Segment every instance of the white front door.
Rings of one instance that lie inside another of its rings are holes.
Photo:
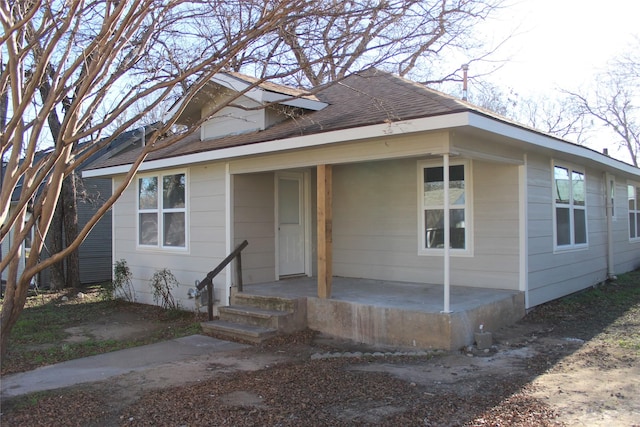
[[[304,235],[305,231],[304,220],[303,174],[287,174],[277,174],[277,198],[276,202],[277,210],[278,255],[279,277],[305,274],[305,248]]]

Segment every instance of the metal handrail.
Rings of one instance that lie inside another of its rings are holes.
[[[242,282],[241,259],[241,251],[248,245],[248,241],[245,240],[237,246],[218,266],[208,273],[204,279],[197,285],[197,290],[200,291],[206,286],[207,287],[208,301],[208,317],[209,321],[213,320],[213,278],[223,270],[233,259],[237,257],[237,267],[236,265],[237,283],[238,291],[242,292]]]

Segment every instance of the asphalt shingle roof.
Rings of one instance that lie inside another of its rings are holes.
[[[264,142],[383,123],[387,122],[448,114],[477,109],[464,102],[416,83],[376,69],[370,69],[362,72],[353,74],[339,82],[327,85],[314,92],[319,100],[328,104],[324,109],[317,111],[309,111],[301,116],[278,123],[264,130],[200,141],[198,131],[169,147],[150,154],[146,160],[156,160],[232,147]],[[109,158],[104,158],[92,165],[92,169],[129,164],[137,157],[140,149],[134,149]]]

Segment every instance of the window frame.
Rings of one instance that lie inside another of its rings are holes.
[[[454,209],[460,209],[464,211],[465,233],[465,249],[454,248],[450,248],[449,252],[451,256],[462,257],[473,257],[473,207],[472,162],[468,159],[454,159],[449,162],[449,167],[458,166],[462,165],[464,169],[465,197],[464,208],[455,207]],[[424,202],[424,178],[425,168],[443,167],[443,160],[420,160],[417,165],[417,195],[418,199],[417,203],[418,211],[418,255],[427,256],[444,256],[444,248],[426,248],[426,226],[425,214],[427,207]],[[440,206],[433,205],[430,209],[444,208],[444,205]],[[450,209],[453,207],[450,203]]]
[[[587,249],[589,245],[588,214],[587,204],[587,176],[585,168],[570,163],[559,161],[553,161],[551,166],[552,198],[553,202],[552,207],[553,229],[553,244],[554,252],[559,252],[575,250]],[[569,201],[565,203],[558,202],[556,180],[556,168],[561,168],[567,170],[569,178]],[[558,208],[565,208],[569,210],[569,244],[558,244],[558,218],[557,214]],[[573,176],[575,172],[583,175],[584,195],[583,205],[575,204],[574,193]],[[575,211],[584,211],[584,223],[585,243],[575,243]]]
[[[136,191],[135,195],[136,215],[136,248],[144,250],[155,250],[181,252],[187,252],[189,249],[189,228],[188,199],[189,175],[187,170],[170,170],[140,174],[136,176]],[[164,193],[163,178],[174,175],[184,175],[184,206],[180,208],[164,208]],[[182,213],[184,216],[184,246],[179,246],[165,245],[165,231],[164,229],[165,215],[171,213]],[[140,181],[148,178],[156,178],[157,181],[156,208],[140,208]],[[140,220],[141,214],[147,214],[156,213],[157,227],[156,234],[157,244],[142,244],[140,238],[141,227]]]
[[[634,243],[640,242],[640,227],[638,227],[640,220],[640,183],[632,181],[627,181],[627,198],[626,196],[627,204],[627,227],[629,242]],[[631,236],[631,217],[632,213],[634,215],[635,225],[635,236]],[[634,195],[634,199],[629,198],[629,190],[633,188]],[[635,200],[635,209],[631,209],[630,200]]]

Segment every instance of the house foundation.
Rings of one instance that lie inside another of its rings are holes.
[[[462,287],[452,287],[451,312],[442,313],[442,285],[434,285],[342,278],[334,278],[334,289],[330,300],[315,296],[315,281],[307,277],[247,286],[245,292],[249,294],[306,298],[306,325],[311,329],[327,335],[379,347],[454,350],[474,343],[476,333],[482,324],[484,331],[490,332],[513,323],[525,316],[525,302],[523,292]]]
[[[329,335],[375,346],[409,348],[454,350],[474,343],[478,325],[483,324],[486,329],[495,330],[513,323],[524,317],[524,294],[518,293],[487,304],[461,311],[448,313],[438,313],[403,309],[398,307],[384,307],[354,302],[315,298],[307,298],[307,322],[309,328]]]

